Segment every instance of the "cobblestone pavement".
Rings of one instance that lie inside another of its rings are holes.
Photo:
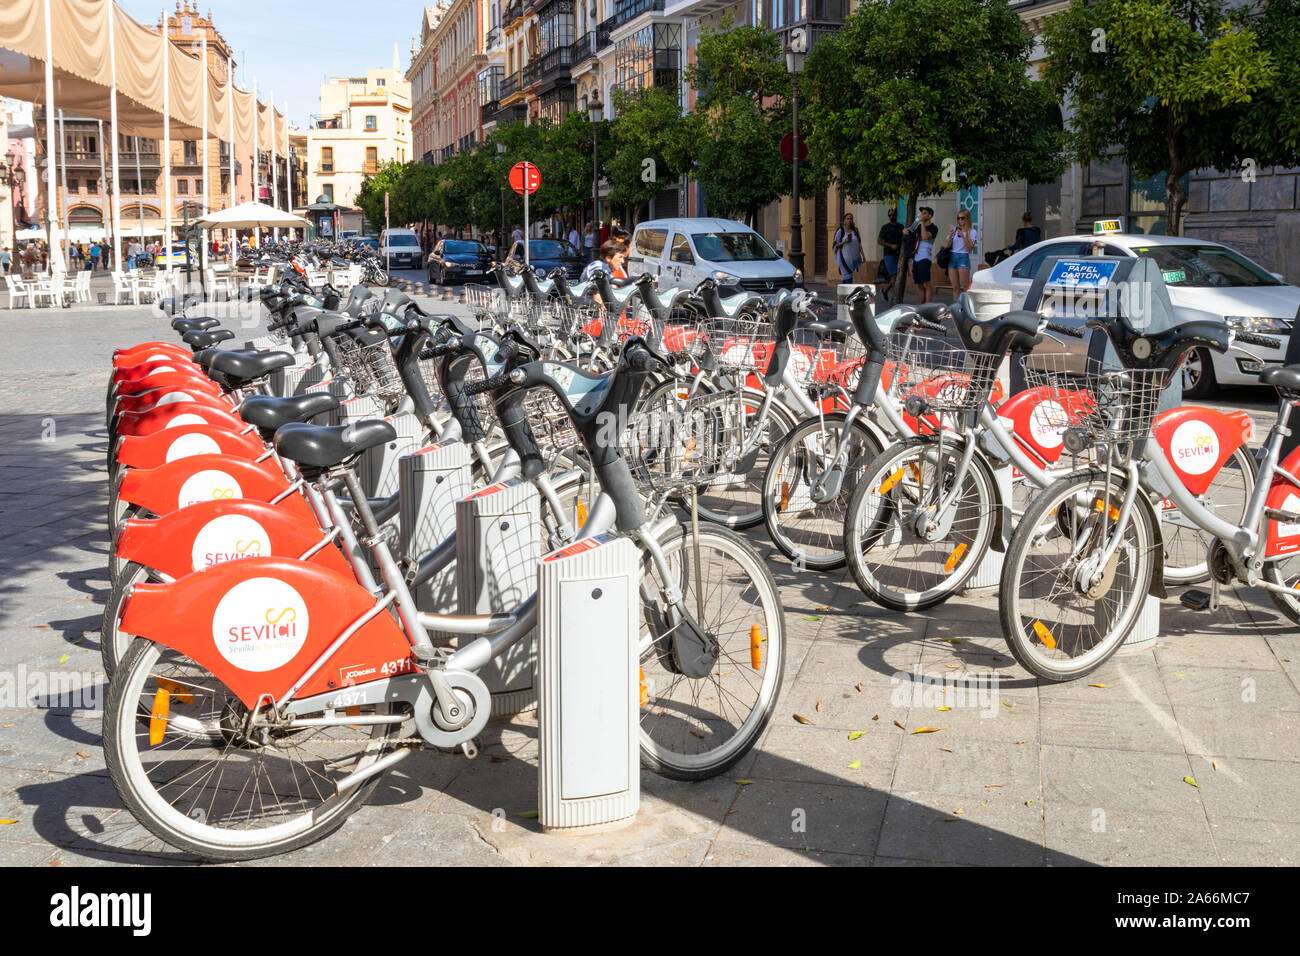
[[[628,827],[585,836],[545,835],[528,813],[536,808],[537,722],[529,717],[489,725],[480,759],[420,752],[399,766],[340,831],[318,844],[273,861],[284,864],[527,863],[912,865],[917,864],[1294,864],[1300,861],[1296,795],[1300,790],[1300,636],[1260,593],[1229,592],[1215,617],[1164,603],[1164,634],[1151,650],[1118,656],[1085,682],[1042,686],[1014,665],[999,634],[994,595],[965,596],[927,614],[899,615],[868,605],[844,573],[795,575],[783,558],[771,558],[788,614],[789,658],[777,714],[757,749],[723,778],[690,786],[643,774],[641,813]],[[125,811],[105,771],[96,703],[103,698],[98,629],[107,589],[102,395],[112,348],[172,335],[148,308],[79,308],[4,311],[5,347],[0,356],[0,547],[6,573],[0,587],[0,864],[189,863],[187,858],[152,838]],[[901,694],[896,675],[917,673],[942,679],[997,674],[997,693],[942,711],[938,698]],[[81,674],[90,693],[73,708],[55,694],[58,675]],[[1227,406],[1249,405],[1262,426],[1269,417],[1261,395],[1247,391],[1224,398]]]

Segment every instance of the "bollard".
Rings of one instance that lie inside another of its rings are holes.
[[[538,794],[539,822],[546,832],[582,831],[633,819],[639,808],[639,699],[638,660],[640,555],[628,538],[606,533],[577,541],[544,557],[537,572],[538,614],[539,761]]]

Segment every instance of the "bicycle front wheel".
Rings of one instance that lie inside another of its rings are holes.
[[[961,589],[988,552],[999,502],[991,475],[976,457],[958,480],[962,448],[924,438],[913,438],[890,447],[868,466],[850,501],[844,525],[844,540],[848,565],[863,592],[881,606],[900,611],[922,610],[940,604]]]
[[[173,846],[211,860],[247,860],[289,851],[316,841],[341,825],[378,784],[379,774],[338,794],[336,784],[382,758],[401,724],[341,724],[292,730],[248,729],[248,709],[217,678],[196,663],[154,642],[135,640],[111,680],[104,715],[103,737],[106,761],[114,786],[128,809],[146,829]],[[360,708],[354,716],[391,715],[391,704]]]
[[[702,780],[717,775],[736,763],[754,746],[771,717],[781,685],[785,656],[784,614],[776,584],[757,553],[734,533],[716,526],[701,525],[697,542],[690,529],[677,526],[660,539],[671,581],[663,581],[652,559],[646,555],[641,591],[643,614],[639,653],[641,673],[641,751],[643,765],[674,780]],[[714,660],[708,672],[698,677],[688,676],[678,648],[688,646],[685,633],[699,633]],[[662,593],[675,587],[684,595],[679,605],[667,604]]]
[[[1118,650],[1137,620],[1152,582],[1158,536],[1147,510],[1136,501],[1122,531],[1117,521],[1126,483],[1121,476],[1090,469],[1067,476],[1051,484],[1032,502],[1013,535],[1000,582],[999,607],[1003,631],[1015,660],[1043,680],[1066,681],[1090,674]],[[1095,567],[1097,558],[1118,533],[1120,540],[1103,567]]]
[[[797,566],[829,571],[844,565],[843,532],[848,503],[868,462],[878,455],[882,448],[873,434],[858,422],[845,434],[843,414],[837,413],[824,418],[806,418],[773,450],[764,479],[762,507],[765,523],[773,544]],[[832,472],[831,468],[843,443],[844,447],[843,464]]]

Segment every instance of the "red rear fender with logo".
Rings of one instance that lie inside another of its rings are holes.
[[[206,378],[205,373],[189,359],[159,354],[137,365],[115,368],[111,377],[111,382],[115,383],[121,388],[161,371],[171,370],[177,372]]]
[[[1025,389],[1010,397],[997,408],[997,415],[1011,422],[1014,435],[1023,447],[1043,463],[1057,462],[1064,450],[1061,425],[1066,422],[1076,422],[1093,409],[1093,399],[1088,391],[1075,391],[1067,392],[1045,387]]]
[[[120,630],[174,649],[206,669],[250,708],[265,694],[278,701],[343,632],[375,604],[375,598],[349,578],[315,564],[283,558],[256,558],[217,565],[188,575],[170,584],[135,585],[125,604]],[[305,697],[415,669],[408,641],[389,612],[380,612],[347,640],[296,694]]]
[[[156,515],[163,515],[202,501],[220,501],[244,498],[267,502],[289,489],[289,481],[273,459],[259,463],[228,455],[201,454],[172,461],[152,469],[130,469],[124,473],[119,489],[119,498],[126,503],[137,505]],[[312,512],[305,499],[297,492],[285,497],[278,505],[291,514],[314,520]]]
[[[965,388],[970,376],[963,373],[937,375],[925,380],[912,388],[902,396],[902,401],[913,395],[925,398],[941,396],[948,388]],[[940,415],[925,415],[921,423],[907,414],[903,416],[904,421],[916,434],[935,434],[938,430],[940,422]],[[1000,382],[994,382],[990,395],[989,402],[995,406],[1002,401],[1003,390]],[[952,427],[946,424],[945,428]]]
[[[150,390],[135,396],[119,396],[115,403],[115,415],[142,412],[165,407],[172,404],[193,404],[233,413],[235,406],[219,393],[215,395],[185,385],[170,388]]]
[[[1205,493],[1224,464],[1240,446],[1248,442],[1254,434],[1250,416],[1244,411],[1226,413],[1198,406],[1185,406],[1158,414],[1153,422],[1152,431],[1166,458],[1187,489],[1197,496]]]
[[[259,557],[282,557],[297,558],[321,540],[323,533],[318,526],[267,502],[238,499],[200,502],[155,519],[127,519],[117,541],[117,556],[123,560],[134,562],[176,578],[222,563]],[[328,545],[306,560],[349,577],[354,577],[351,567],[336,546]]]
[[[133,468],[154,468],[170,461],[199,454],[226,454],[242,458],[255,459],[266,453],[266,446],[255,433],[242,434],[213,426],[197,424],[166,429],[146,435],[124,436],[117,450],[117,463]]]
[[[115,368],[124,368],[133,366],[149,360],[155,355],[192,361],[192,350],[172,342],[154,341],[115,351],[111,362]]]
[[[190,424],[207,424],[238,432],[244,431],[250,427],[236,416],[232,410],[223,410],[208,404],[193,402],[179,402],[135,412],[125,412],[119,416],[116,433],[120,435],[146,435],[167,428]]]
[[[173,365],[163,365],[148,374],[139,378],[120,382],[116,396],[119,404],[125,400],[139,398],[162,389],[187,391],[219,398],[223,396],[222,390],[216,382],[199,372],[178,370]]]

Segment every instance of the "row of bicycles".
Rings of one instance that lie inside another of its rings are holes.
[[[388,286],[391,278],[384,267],[383,261],[372,247],[354,239],[297,241],[286,240],[266,241],[256,247],[246,245],[241,248],[238,263],[243,268],[266,268],[275,265],[293,269],[301,275],[330,268],[347,268],[352,265],[361,265],[361,281],[371,286]]]
[[[1279,390],[1279,416],[1257,463],[1245,414],[1160,406],[1187,350],[1272,344],[1266,337],[1202,322],[1152,332],[1121,317],[1092,320],[1116,354],[1077,367],[1041,345],[1078,338],[1081,329],[1031,310],[977,318],[967,301],[873,313],[866,288],[847,298],[848,321],[825,318],[804,292],[724,298],[715,282],[661,291],[651,277],[573,283],[528,272],[465,290],[471,318],[428,315],[401,293],[354,287],[345,301],[292,279],[262,292],[270,333],[241,350],[219,347],[234,336],[193,306],[172,324],[183,343],[153,342],[116,353],[108,393],[112,594],[104,613],[104,663],[111,676],[103,730],[108,766],[123,801],[153,834],[208,859],[248,859],[308,844],[340,825],[391,768],[422,746],[477,754],[479,734],[501,702],[526,707],[503,672],[531,667],[526,649],[538,619],[535,562],[626,536],[641,554],[638,712],[643,766],[676,779],[701,780],[725,771],[751,749],[772,715],[786,659],[784,609],[767,565],[743,531],[763,525],[775,546],[802,570],[849,568],[865,593],[885,606],[911,612],[940,604],[1001,556],[999,602],[1015,657],[1038,676],[1059,681],[1091,672],[1123,643],[1147,598],[1169,584],[1212,583],[1184,601],[1213,608],[1220,586],[1237,580],[1264,588],[1292,620],[1300,617],[1286,563],[1300,547],[1300,462],[1277,462],[1292,402],[1300,400],[1300,369],[1270,369],[1261,379]],[[466,502],[499,494],[515,502],[478,551],[459,519]],[[1008,396],[999,370],[1018,362],[1029,387]],[[438,460],[424,486],[408,485],[410,459]],[[467,603],[465,581],[492,577]]]

